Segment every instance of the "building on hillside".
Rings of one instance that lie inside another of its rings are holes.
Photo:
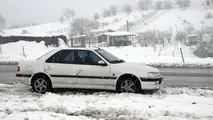
[[[198,43],[198,35],[196,34],[191,34],[193,35],[188,35],[189,44],[190,46],[195,45],[199,44]]]
[[[205,9],[209,9],[213,8],[213,0],[203,0],[203,4]]]
[[[98,37],[97,36],[101,35],[101,34],[109,32],[115,32],[115,30],[109,29],[97,29],[90,31],[87,36],[88,38],[86,41],[86,43],[91,43],[89,44],[98,43]]]
[[[86,42],[87,36],[85,35],[77,35],[70,37],[71,45],[71,47],[86,47]]]
[[[98,43],[107,43],[107,46],[125,46],[134,45],[135,43],[135,38],[136,34],[128,32],[109,32],[105,33],[98,35]]]

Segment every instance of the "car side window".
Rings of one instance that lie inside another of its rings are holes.
[[[79,60],[77,64],[90,65],[98,65],[98,61],[103,60],[98,56],[94,53],[95,52],[83,50],[79,50],[77,53],[77,55],[79,58]]]
[[[70,50],[64,50],[60,51],[56,53],[46,60],[46,63],[52,63],[67,64],[74,64],[75,62],[74,55],[74,51]]]

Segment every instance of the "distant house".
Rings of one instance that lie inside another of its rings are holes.
[[[128,32],[109,32],[105,33],[98,35],[98,43],[102,43],[104,42],[108,44],[108,46],[126,46],[134,44],[136,34]]]
[[[104,33],[111,32],[115,32],[115,30],[109,29],[96,29],[91,31],[90,31],[87,36],[88,38],[86,41],[86,43],[97,43],[98,41],[98,37],[96,37]]]
[[[191,34],[193,35],[188,35],[189,44],[190,46],[193,45],[197,45],[198,43],[198,35],[196,34]]]
[[[206,9],[208,9],[213,8],[213,0],[203,0],[203,4]]]
[[[85,35],[74,35],[76,36],[72,36],[70,39],[71,43],[71,47],[86,47],[86,42],[87,36]]]

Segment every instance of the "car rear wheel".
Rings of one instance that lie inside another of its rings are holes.
[[[139,88],[140,90],[138,83],[137,85],[137,81],[129,78],[126,79],[122,80],[119,87],[120,88],[120,92],[122,92],[135,93],[139,92]]]
[[[35,77],[32,83],[32,87],[34,92],[41,93],[43,94],[50,91],[50,85],[49,80],[45,77],[37,77],[36,79]]]

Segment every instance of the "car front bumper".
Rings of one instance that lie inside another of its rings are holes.
[[[163,80],[163,77],[159,78],[155,78],[153,79],[147,78],[148,79],[141,78],[141,89],[144,90],[156,90],[160,88]]]

